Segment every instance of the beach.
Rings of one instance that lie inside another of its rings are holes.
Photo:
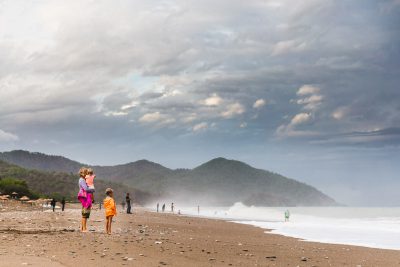
[[[93,210],[88,225],[89,233],[79,233],[80,211],[78,204],[67,204],[66,212],[34,209],[27,204],[9,209],[10,203],[1,203],[0,214],[0,266],[166,266],[375,266],[400,266],[400,252],[396,250],[386,250],[344,245],[337,245],[303,241],[275,234],[269,234],[263,229],[252,226],[214,219],[198,218],[167,213],[155,213],[142,208],[134,208],[134,214],[124,214],[119,206],[119,213],[113,223],[113,235],[104,234],[104,210]]]

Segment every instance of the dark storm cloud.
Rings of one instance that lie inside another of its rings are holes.
[[[64,3],[60,6],[44,2],[25,12],[26,18],[12,29],[4,29],[1,45],[7,53],[1,53],[2,93],[3,99],[14,98],[13,102],[3,102],[0,114],[37,112],[65,107],[67,114],[70,107],[79,106],[86,101],[93,103],[83,108],[88,115],[99,112],[107,116],[124,117],[128,120],[136,120],[147,114],[162,112],[162,117],[192,116],[191,125],[219,117],[236,118],[249,124],[258,125],[271,135],[281,125],[288,124],[297,114],[304,112],[304,107],[293,102],[300,87],[307,84],[313,84],[321,88],[323,99],[318,110],[312,111],[313,122],[299,127],[323,134],[326,130],[350,131],[350,123],[361,131],[371,127],[377,128],[392,127],[399,122],[396,86],[399,62],[392,59],[399,54],[398,28],[392,26],[398,19],[398,5],[386,2],[312,1],[294,4],[288,1],[250,1],[247,5],[235,0],[209,8],[207,1],[200,3],[195,2],[185,5],[178,1],[169,3],[144,2],[135,7],[136,16],[132,16],[133,5],[128,2],[110,4],[100,1],[95,4],[87,2],[92,8],[72,15],[67,11],[75,7],[75,3]],[[21,14],[14,11],[24,7],[5,1],[5,20]],[[38,27],[50,22],[57,25],[44,27],[37,34],[40,38],[27,33],[29,23]],[[257,99],[266,99],[270,109],[255,112],[252,107]],[[218,105],[205,107],[201,103],[214,94],[222,99]],[[185,129],[191,126],[176,120],[177,126]],[[26,46],[22,38],[32,39],[32,45]],[[269,120],[268,130],[263,126],[266,116]],[[139,81],[139,85],[132,84],[133,75]],[[25,116],[23,121],[40,117],[29,118]],[[154,79],[147,81],[149,75]],[[155,124],[159,121],[153,116]]]

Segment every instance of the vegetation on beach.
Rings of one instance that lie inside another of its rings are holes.
[[[22,196],[26,196],[30,198],[37,198],[40,196],[39,195],[31,191],[25,181],[11,178],[0,178],[0,190],[1,194],[7,195],[11,196],[14,192],[18,194],[16,195],[20,197]]]

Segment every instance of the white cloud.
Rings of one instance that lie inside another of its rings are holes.
[[[139,120],[140,122],[147,123],[156,122],[162,119],[163,115],[159,112],[155,112],[151,113],[147,113],[142,116]]]
[[[296,129],[296,127],[302,124],[304,124],[308,122],[312,119],[312,115],[309,113],[300,113],[293,116],[293,117],[290,122],[290,123],[285,125],[285,124],[279,126],[276,131],[276,135],[279,137],[297,137],[314,135],[317,133],[310,131],[303,131],[305,130],[300,131]]]
[[[253,105],[253,108],[258,109],[266,105],[266,101],[263,99],[258,99],[258,101],[257,99]]]
[[[331,114],[334,119],[339,120],[343,119],[348,113],[349,112],[349,108],[347,107],[340,107],[338,108]]]
[[[12,133],[10,133],[0,129],[0,142],[4,142],[17,141],[19,140],[19,137],[16,135]]]
[[[320,105],[322,100],[323,100],[323,96],[321,95],[310,95],[312,96],[301,99],[297,100],[297,104],[301,105],[305,105],[304,106],[303,108],[307,110],[316,110],[319,106]]]
[[[195,125],[192,129],[195,133],[196,132],[207,129],[208,128],[208,124],[206,122],[202,122],[200,123]]]
[[[324,96],[320,95],[320,88],[312,85],[303,85],[298,89],[297,94],[300,98],[296,100],[290,100],[291,103],[296,103],[303,106],[302,109],[310,112],[302,112],[297,114],[293,116],[289,123],[280,125],[276,130],[276,134],[280,137],[295,137],[316,135],[317,133],[313,131],[305,130],[298,130],[297,127],[311,121],[322,102]]]
[[[119,111],[110,111],[108,112],[107,112],[103,115],[108,116],[112,116],[116,117],[129,115],[128,114],[127,112]]]
[[[160,126],[163,126],[171,124],[175,122],[176,120],[168,115],[166,114],[162,114],[159,112],[155,112],[151,113],[147,113],[143,115],[143,116],[139,118],[139,122],[144,123],[157,123],[159,127]]]
[[[297,90],[297,95],[300,97],[304,97],[297,100],[296,103],[300,105],[303,105],[303,109],[313,111],[317,110],[321,104],[324,98],[325,97],[319,94],[320,90],[320,88],[312,85],[304,85]],[[296,100],[292,100],[293,103]]]
[[[238,126],[241,128],[246,128],[247,127],[247,123],[245,122],[242,123]]]
[[[238,115],[245,113],[245,107],[241,104],[237,102],[238,103],[234,103],[227,106],[226,110],[221,113],[221,116],[225,118],[232,118]]]
[[[297,93],[297,95],[301,96],[313,94],[316,94],[320,92],[320,88],[312,85],[302,85],[304,86],[300,87]]]
[[[311,96],[306,98],[300,99],[297,101],[297,104],[303,105],[305,104],[316,103],[322,101],[323,97],[324,96],[318,95],[313,95]]]
[[[210,97],[209,97],[203,101],[204,105],[209,106],[218,106],[222,103],[223,99],[216,94],[214,94]]]
[[[310,121],[311,117],[312,116],[308,113],[298,113],[300,114],[296,114],[292,119],[290,123],[290,125],[297,125],[305,123],[309,121]]]
[[[121,111],[122,109],[123,111],[131,109],[137,106],[138,106],[139,103],[136,101],[132,101],[131,103],[124,105],[121,107]]]

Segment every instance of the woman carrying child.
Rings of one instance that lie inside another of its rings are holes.
[[[80,177],[79,180],[79,185],[78,200],[81,202],[82,206],[82,215],[81,228],[81,232],[87,232],[87,220],[90,216],[91,209],[92,205],[92,199],[91,195],[93,191],[93,190],[89,189],[89,188],[86,183],[85,178],[87,174],[87,169],[83,167],[82,167],[79,172]]]

